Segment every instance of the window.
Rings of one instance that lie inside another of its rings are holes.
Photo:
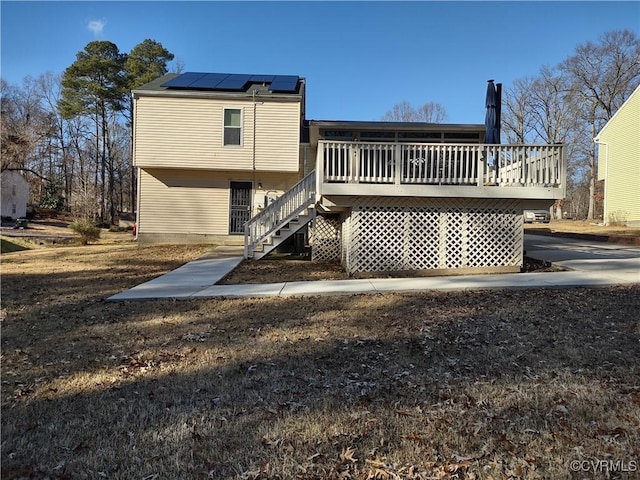
[[[354,136],[352,131],[332,130],[324,130],[323,134],[325,139],[339,139],[343,140],[347,139],[351,140]]]
[[[480,134],[477,132],[445,132],[444,135],[445,140],[474,140],[476,144],[480,142]]]
[[[242,113],[241,109],[224,108],[224,123],[223,146],[238,146],[242,145]]]
[[[398,138],[404,140],[418,140],[416,141],[425,140],[441,140],[441,132],[426,132],[412,131],[410,132],[398,132]]]
[[[359,134],[362,139],[373,140],[395,140],[395,132],[389,131],[363,131]]]

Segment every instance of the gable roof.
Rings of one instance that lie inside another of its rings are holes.
[[[1,172],[0,177],[3,184],[10,182],[17,182],[24,186],[28,187],[28,182],[20,171],[16,170],[10,170],[8,169]]]
[[[632,98],[636,95],[640,95],[640,84],[636,88],[620,107],[614,114],[601,129],[594,139],[596,142],[600,141],[600,137],[605,130],[612,124],[618,115],[630,102]]]

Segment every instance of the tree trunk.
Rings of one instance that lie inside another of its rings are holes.
[[[589,161],[589,200],[588,207],[587,220],[594,220],[595,202],[595,191],[596,173],[595,146],[592,146]],[[595,114],[592,118],[591,127],[591,139],[595,138]]]
[[[116,215],[115,210],[116,206],[115,191],[115,177],[112,153],[112,148],[108,122],[107,122],[106,113],[103,117],[103,131],[104,151],[104,155],[108,177],[107,191],[106,197],[107,205],[106,209],[109,213],[109,222],[112,226],[114,224]]]

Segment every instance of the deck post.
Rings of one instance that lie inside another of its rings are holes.
[[[402,162],[401,144],[395,144],[394,154],[394,158],[392,163],[394,170],[394,182],[397,186],[401,184],[402,171],[403,167]]]
[[[563,195],[563,199],[566,195],[566,177],[567,173],[566,154],[566,149],[563,143],[560,147],[559,157],[560,156],[558,163],[560,170],[559,175],[560,185]]]
[[[244,259],[248,259],[249,257],[249,232],[250,228],[248,223],[249,222],[245,223],[244,234],[244,250],[243,255]]]
[[[315,204],[320,200],[322,193],[321,187],[324,181],[324,167],[325,149],[325,145],[321,140],[318,143],[316,158],[316,185]]]
[[[484,150],[478,148],[477,163],[477,187],[483,187],[484,183],[485,170],[485,166],[486,154]]]
[[[358,149],[358,145],[354,144],[350,144],[348,148],[348,152],[347,162],[349,162],[348,169],[349,175],[347,181],[349,183],[358,183],[358,174],[357,169],[358,161],[357,163]]]

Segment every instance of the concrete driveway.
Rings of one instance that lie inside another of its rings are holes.
[[[625,281],[640,282],[640,247],[604,242],[591,241],[573,238],[537,235],[525,235],[525,247],[526,255],[534,258],[551,262],[557,265],[573,270],[593,274],[605,274],[619,277]]]

